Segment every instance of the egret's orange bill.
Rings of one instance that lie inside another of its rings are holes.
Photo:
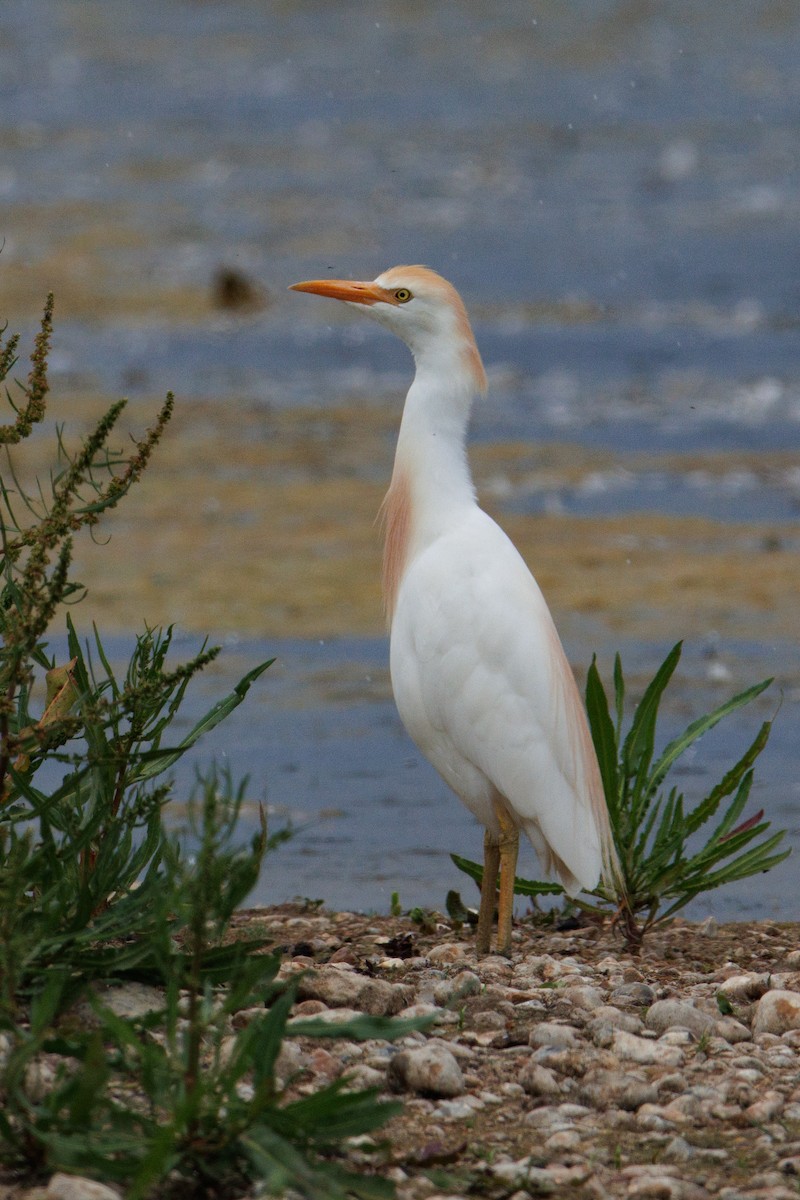
[[[296,283],[290,289],[372,306],[377,302],[395,302],[392,293],[372,282],[364,282],[335,279],[313,280]]]

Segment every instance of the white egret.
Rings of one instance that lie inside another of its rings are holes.
[[[294,290],[336,298],[373,317],[405,341],[413,353],[417,370],[405,403],[390,486],[383,507],[385,526],[382,590],[391,631],[390,667],[393,691],[401,719],[416,745],[485,828],[483,884],[477,931],[477,952],[488,952],[499,872],[498,953],[510,954],[514,882],[520,829],[528,835],[547,874],[556,877],[570,894],[593,887],[614,862],[613,842],[598,764],[577,686],[543,595],[515,546],[478,504],[466,454],[467,426],[473,399],[487,388],[485,373],[463,302],[453,286],[427,267],[399,265],[368,282],[316,280],[293,284]]]

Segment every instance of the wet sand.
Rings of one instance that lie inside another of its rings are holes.
[[[75,573],[90,592],[79,613],[110,633],[140,628],[142,622],[175,622],[183,630],[204,633],[304,637],[379,634],[383,628],[379,585],[381,540],[376,516],[390,473],[399,409],[358,407],[273,413],[246,401],[227,400],[224,404],[179,400],[176,416],[143,481],[105,522],[107,541],[82,538],[76,548]],[[588,615],[614,633],[644,640],[707,634],[763,640],[792,636],[797,630],[796,598],[800,581],[800,522],[770,525],[642,513],[610,516],[529,515],[512,512],[497,495],[532,477],[556,486],[575,484],[614,463],[614,455],[567,444],[474,446],[471,455],[481,500],[517,544],[536,575],[556,616]],[[625,457],[626,470],[724,472],[735,467],[735,455],[694,454],[678,461],[674,455]],[[72,398],[56,402],[53,415],[69,415],[68,429],[75,433],[101,410],[101,401]],[[741,459],[765,478],[787,466],[788,454],[750,453]],[[158,406],[152,400],[135,402],[127,419],[140,434]]]

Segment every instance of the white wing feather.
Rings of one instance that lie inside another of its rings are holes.
[[[398,710],[413,740],[484,826],[498,830],[491,799],[499,793],[516,822],[528,833],[546,868],[557,874],[570,892],[597,885],[609,832],[599,773],[578,691],[542,593],[513,544],[492,520],[476,506],[464,520],[412,560],[402,580],[392,626],[391,673]]]

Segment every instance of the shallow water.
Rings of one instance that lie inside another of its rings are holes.
[[[266,803],[272,830],[290,824],[296,831],[293,839],[267,860],[257,897],[271,903],[294,895],[323,900],[334,906],[387,911],[394,890],[406,906],[427,905],[442,909],[447,889],[456,888],[471,901],[474,886],[450,862],[451,851],[480,860],[483,833],[403,734],[391,698],[385,642],[377,639],[337,639],[313,642],[279,641],[269,647],[277,660],[255,687],[251,700],[203,746],[205,762],[214,758],[250,775],[249,798]],[[765,648],[744,643],[727,644],[723,653],[711,642],[686,648],[665,700],[659,745],[664,745],[698,715],[765,676]],[[781,703],[775,688],[706,735],[680,761],[672,781],[684,790],[690,806],[702,799],[742,752],[762,721],[772,718]],[[800,844],[800,786],[792,766],[796,750],[791,722],[779,716],[759,765],[747,813],[766,807],[774,828],[789,828],[789,844]],[[796,911],[791,859],[767,876],[713,893],[694,903],[692,912],[738,919],[743,915],[791,917]],[[631,693],[637,697],[668,647],[627,645],[624,664]],[[207,680],[194,696],[216,696],[238,666],[242,672],[257,660],[261,645],[228,645],[222,661],[223,677]],[[771,646],[767,657],[781,657],[783,702],[796,716],[800,695],[800,657],[795,646]],[[578,661],[588,661],[597,631],[589,626],[566,641],[569,654]],[[522,849],[519,873],[539,879],[534,852]],[[608,686],[612,662],[600,660]],[[254,820],[252,807],[245,806],[245,825]]]
[[[124,392],[139,419],[171,387],[184,414],[176,450],[165,450],[164,498],[155,480],[117,526],[105,577],[83,556],[100,624],[118,631],[154,614],[231,637],[229,678],[257,657],[280,653],[248,709],[214,744],[301,833],[269,863],[258,899],[309,893],[339,906],[384,908],[393,889],[408,903],[442,904],[446,887],[462,885],[446,852],[479,853],[479,833],[405,739],[391,704],[366,534],[389,465],[394,419],[411,370],[406,348],[326,302],[286,293],[290,281],[326,273],[369,277],[396,261],[425,261],[453,279],[467,300],[490,376],[490,398],[475,410],[474,437],[482,496],[535,550],[550,521],[573,521],[576,538],[540,559],[573,663],[586,665],[594,649],[609,666],[615,648],[646,679],[676,635],[692,637],[668,719],[676,727],[738,687],[775,673],[784,698],[752,799],[800,842],[796,739],[800,691],[795,609],[800,575],[800,330],[796,232],[800,206],[800,12],[778,0],[730,0],[722,22],[714,6],[513,0],[355,3],[157,0],[21,0],[0,10],[0,301],[14,328],[32,330],[46,290],[55,288],[58,313],[51,368],[62,419]],[[720,914],[799,915],[793,861],[773,874],[710,898]],[[559,585],[575,574],[576,539],[621,540],[630,521],[630,572],[608,555],[591,594]],[[692,783],[726,762],[764,714],[747,711],[698,747]],[[248,311],[221,310],[213,295],[218,267],[240,270],[264,296]],[[697,517],[714,560],[705,580],[684,554]],[[269,502],[285,535],[275,544],[259,510]],[[360,606],[342,596],[347,579],[367,597]],[[675,574],[675,590],[655,587],[658,569]],[[118,608],[110,583],[131,602]]]

